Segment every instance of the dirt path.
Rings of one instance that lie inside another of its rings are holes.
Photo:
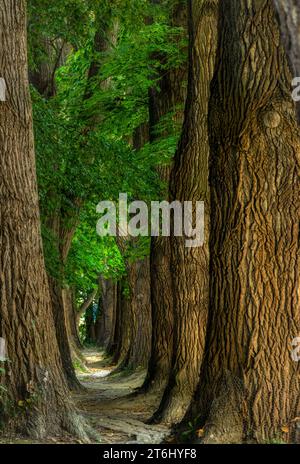
[[[77,374],[80,380],[86,389],[83,393],[73,395],[78,408],[82,414],[100,434],[102,443],[147,443],[156,444],[165,440],[169,434],[168,428],[160,425],[150,425],[144,424],[151,416],[155,409],[158,399],[152,396],[137,395],[133,398],[128,396],[143,383],[145,372],[141,370],[133,373],[114,372],[112,367],[107,367],[102,353],[95,350],[85,350],[83,354],[86,360],[87,372]]]
[[[77,373],[79,379],[85,388],[82,392],[73,395],[77,407],[81,413],[97,432],[101,443],[108,444],[144,443],[157,444],[166,441],[169,434],[169,429],[160,425],[150,425],[144,424],[152,415],[158,405],[159,398],[147,395],[139,395],[132,397],[127,397],[143,384],[145,371],[140,370],[133,373],[125,372],[114,372],[114,367],[108,366],[104,354],[94,349],[86,349],[82,353],[85,360],[86,369]],[[16,434],[7,436],[3,433],[0,438],[0,444],[61,444],[82,443],[81,441],[67,434],[63,436],[48,437],[42,440],[33,440]]]

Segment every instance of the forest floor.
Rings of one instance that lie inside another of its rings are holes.
[[[101,444],[124,444],[128,443],[143,444],[156,444],[167,441],[171,431],[166,427],[161,425],[149,425],[145,422],[150,418],[158,405],[159,397],[151,395],[131,395],[142,385],[146,372],[141,369],[134,372],[126,371],[118,371],[115,366],[111,366],[103,353],[96,349],[85,349],[83,353],[84,367],[77,371],[77,375],[84,388],[82,392],[72,393],[75,403],[80,413],[99,435]],[[67,435],[59,437],[49,437],[42,441],[34,441],[24,437],[14,436],[0,436],[0,444],[64,444],[81,443],[78,439]]]
[[[130,443],[143,443],[156,444],[166,440],[170,432],[167,427],[160,425],[149,425],[145,423],[152,415],[158,405],[159,399],[152,395],[131,395],[135,390],[142,385],[145,375],[144,369],[133,372],[115,370],[108,364],[102,353],[96,350],[89,349],[83,352],[88,372],[77,374],[86,391],[73,396],[82,415],[88,420],[101,437],[101,442],[105,444]]]

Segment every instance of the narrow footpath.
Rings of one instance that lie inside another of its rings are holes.
[[[86,389],[84,392],[74,395],[75,402],[81,413],[97,431],[101,438],[101,443],[107,444],[112,443],[142,443],[157,444],[166,440],[170,432],[167,427],[160,425],[149,425],[145,423],[156,409],[158,398],[148,395],[137,395],[132,398],[131,394],[144,382],[145,371],[141,370],[133,373],[114,371],[113,367],[106,365],[106,360],[101,352],[91,349],[85,349],[83,354],[87,368],[85,372],[78,373],[78,377]]]

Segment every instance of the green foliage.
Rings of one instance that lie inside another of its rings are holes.
[[[115,241],[114,237],[99,237],[96,233],[95,226],[96,220],[92,227],[82,214],[83,218],[76,232],[73,242],[66,268],[66,278],[69,285],[80,288],[81,292],[87,295],[92,289],[97,287],[97,277],[101,274],[106,278],[110,278],[117,280],[125,271],[124,261]]]
[[[141,238],[129,246],[124,256],[121,255],[114,238],[101,238],[96,235],[96,206],[101,199],[117,201],[120,192],[127,192],[129,199],[151,200],[160,198],[164,187],[158,178],[155,167],[159,164],[169,163],[175,152],[180,129],[175,123],[171,113],[161,120],[156,131],[161,135],[155,144],[142,143],[142,148],[136,150],[132,142],[133,135],[140,126],[148,123],[148,89],[156,85],[159,74],[171,67],[178,66],[186,59],[184,51],[186,39],[181,29],[169,26],[172,0],[162,0],[158,6],[146,0],[41,0],[28,0],[28,33],[29,39],[30,73],[41,73],[45,66],[51,69],[55,93],[42,95],[32,86],[31,90],[33,105],[38,180],[42,220],[42,230],[47,269],[49,273],[76,290],[79,301],[94,288],[99,274],[116,280],[123,278],[126,271],[125,261],[139,259],[149,254],[150,240]],[[75,219],[78,224],[67,261],[63,267],[58,250],[60,245],[59,239],[49,227],[54,217],[58,217],[65,228],[71,227]],[[94,36],[98,29],[110,45],[106,51],[101,53],[94,51]],[[97,66],[98,70],[92,78],[88,74],[92,64]],[[109,34],[113,30],[117,32],[118,41],[111,40]]]
[[[78,48],[82,46],[85,40],[93,34],[93,8],[98,2],[94,0],[55,0],[28,0],[28,35],[31,69],[35,69],[40,63],[46,62],[49,58],[49,52],[48,45],[54,49],[59,45],[54,42],[58,40],[62,42],[70,44],[73,48]]]
[[[95,81],[95,87],[99,89],[99,83],[109,78],[113,81],[105,92],[95,91],[93,97],[89,103],[95,107],[101,104],[105,115],[102,130],[117,137],[129,136],[142,124],[148,121],[148,91],[150,87],[155,86],[160,70],[180,65],[185,57],[181,50],[183,49],[182,32],[180,28],[172,28],[164,24],[155,23],[148,25],[144,25],[137,31],[124,34],[117,46],[112,52],[109,57],[102,65],[102,72],[98,75],[99,81]],[[167,57],[163,66],[159,58],[162,54]]]

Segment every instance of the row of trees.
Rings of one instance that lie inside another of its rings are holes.
[[[28,23],[25,0],[5,0],[0,17],[0,64],[9,91],[0,111],[1,165],[1,298],[0,317],[1,336],[6,340],[9,360],[2,375],[5,393],[1,394],[1,416],[5,423],[38,437],[67,430],[87,439],[93,434],[77,415],[69,396],[69,389],[80,389],[71,360],[79,345],[75,319],[98,297],[103,317],[98,318],[98,339],[120,367],[148,367],[147,376],[139,394],[156,393],[162,401],[152,420],[175,424],[191,419],[205,431],[204,441],[280,440],[288,428],[295,440],[294,424],[299,413],[299,365],[291,358],[291,340],[299,334],[299,132],[296,109],[291,97],[292,61],[298,54],[296,35],[299,11],[295,2],[228,0],[101,2],[101,11],[97,1],[47,2],[28,1]],[[185,248],[185,237],[161,237],[150,240],[96,239],[94,207],[100,199],[116,199],[120,191],[128,191],[132,198],[204,201],[206,214],[205,246],[197,248]],[[36,150],[33,141],[33,129],[28,73],[31,81]],[[51,12],[55,18],[47,28],[43,27]],[[40,203],[39,209],[35,161],[37,165]],[[30,61],[27,68],[27,25]],[[184,39],[189,32],[188,58]]]
[[[299,332],[299,151],[299,131],[294,103],[291,97],[291,83],[295,70],[290,60],[299,52],[295,34],[300,23],[292,24],[288,18],[299,18],[296,6],[271,2],[203,2],[191,3],[188,8],[190,41],[189,54],[189,80],[183,128],[173,167],[159,166],[159,173],[169,184],[169,199],[174,200],[204,200],[206,211],[206,244],[201,248],[185,248],[184,238],[152,238],[150,268],[153,327],[152,348],[146,381],[140,393],[157,391],[161,396],[161,404],[151,420],[174,424],[193,419],[206,431],[203,441],[228,441],[286,439],[286,429],[295,440],[296,432],[295,422],[299,412],[299,365],[291,358],[292,340]],[[185,99],[184,83],[187,67],[181,66],[164,73],[157,88],[150,90],[150,141],[152,125]],[[184,27],[185,3],[178,3],[174,9],[174,18]],[[176,112],[179,121],[183,114]]]

